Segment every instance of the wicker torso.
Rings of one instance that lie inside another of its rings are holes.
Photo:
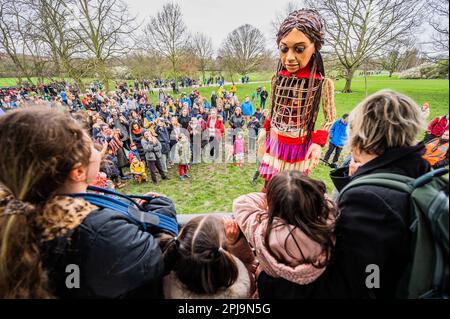
[[[293,76],[289,77],[280,76],[277,81],[275,77],[272,84],[272,100],[271,121],[270,123],[271,127],[277,134],[295,138],[307,135],[314,130],[314,126],[316,121],[321,98],[323,79],[315,79],[311,90],[308,97],[308,87],[309,79],[297,78]]]

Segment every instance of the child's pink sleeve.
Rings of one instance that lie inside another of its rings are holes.
[[[254,238],[256,230],[261,224],[261,218],[265,218],[267,215],[267,210],[266,195],[263,193],[252,193],[245,195],[241,196],[234,200],[233,205],[233,211],[235,219],[241,230],[245,236],[250,245],[255,246],[255,242]]]

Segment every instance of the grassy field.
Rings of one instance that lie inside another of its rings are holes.
[[[256,163],[249,163],[241,167],[236,167],[231,164],[204,164],[193,165],[190,172],[193,178],[180,181],[175,168],[170,171],[171,181],[162,181],[158,186],[150,183],[139,185],[131,184],[122,190],[128,194],[152,191],[164,194],[171,197],[176,204],[178,213],[230,212],[233,199],[240,195],[261,190],[263,183],[261,179],[255,188],[249,182],[255,171]],[[370,94],[382,89],[392,89],[410,96],[420,105],[427,100],[430,104],[431,108],[430,120],[436,116],[448,113],[449,97],[449,80],[402,80],[385,77],[370,77],[368,84],[368,90]],[[344,81],[340,80],[335,83],[336,88],[335,101],[338,116],[350,111],[360,102],[364,99],[364,78],[355,78],[353,85],[353,93],[347,94],[340,93],[344,85]],[[310,175],[315,178],[324,181],[330,193],[333,186],[329,176],[330,167],[320,164]],[[263,84],[251,84],[238,84],[237,94],[240,100],[249,95],[259,86],[265,85],[269,90],[269,83]],[[212,91],[218,88],[200,88],[201,95],[209,97]],[[320,124],[323,118],[321,113],[317,123]],[[187,90],[188,95],[191,90]]]

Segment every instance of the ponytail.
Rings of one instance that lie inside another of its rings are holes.
[[[0,186],[0,298],[51,298],[52,296],[48,289],[48,280],[46,272],[42,265],[36,229],[32,222],[36,213],[36,207],[29,203],[15,199],[11,193],[4,187]]]

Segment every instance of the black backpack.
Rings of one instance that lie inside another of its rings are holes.
[[[374,185],[409,193],[411,206],[408,223],[412,234],[412,259],[399,285],[397,293],[397,298],[443,298],[448,299],[449,269],[449,214],[448,177],[442,176],[448,173],[448,169],[442,168],[430,172],[416,179],[401,175],[388,173],[377,173],[361,177],[351,182],[341,191],[340,196],[349,189],[359,186]]]

